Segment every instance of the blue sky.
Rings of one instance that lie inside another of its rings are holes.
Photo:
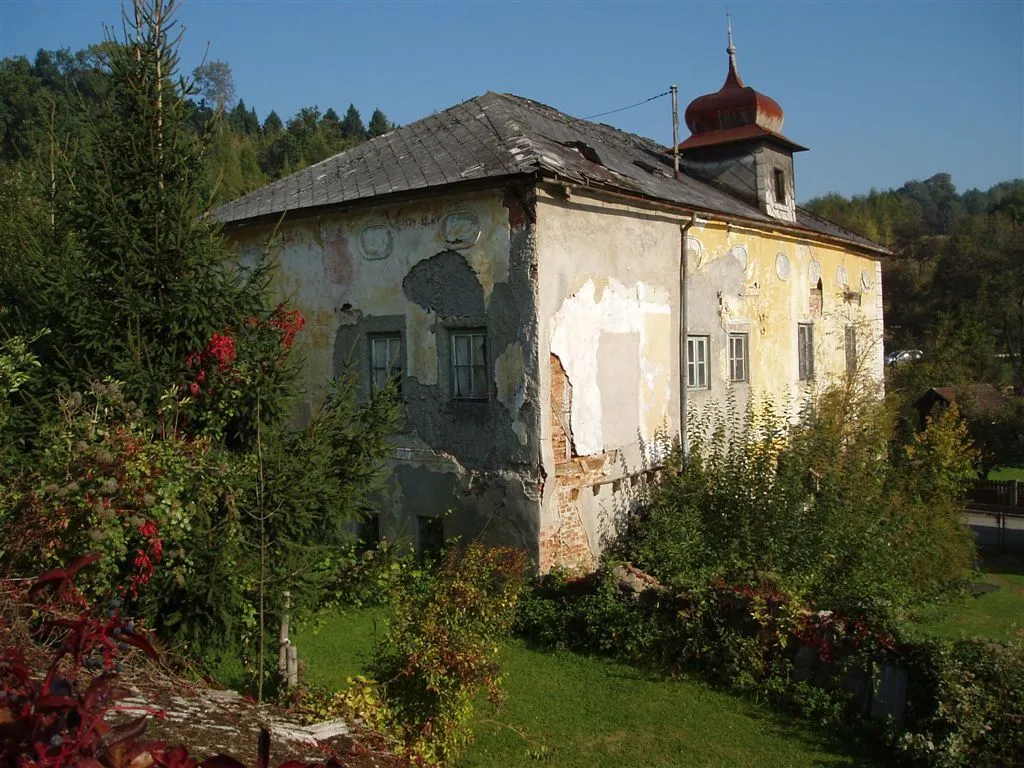
[[[207,55],[231,64],[238,94],[263,117],[273,108],[285,119],[307,104],[343,111],[352,101],[367,119],[376,106],[402,125],[489,90],[517,93],[581,117],[632,104],[679,84],[681,115],[691,98],[720,88],[726,71],[724,2],[513,2],[428,2],[340,2],[292,0],[184,0],[178,16],[186,31],[181,52],[184,66],[191,68]],[[797,159],[797,193],[801,200],[833,190],[852,195],[947,171],[961,191],[1024,175],[1024,1],[995,2],[836,2],[734,2],[731,6],[740,73],[747,83],[777,100],[785,111],[785,134],[811,149]],[[102,38],[104,24],[118,23],[120,2],[109,0],[0,0],[0,56],[33,55],[38,48],[81,48]],[[601,120],[668,144],[671,140],[671,106],[667,97]]]

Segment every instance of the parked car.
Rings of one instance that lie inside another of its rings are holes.
[[[923,356],[922,350],[910,349],[912,350],[903,349],[901,350],[895,350],[885,355],[885,366],[891,366],[920,360]]]

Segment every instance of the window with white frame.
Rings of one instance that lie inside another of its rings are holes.
[[[854,325],[850,325],[845,327],[845,347],[846,369],[848,374],[852,374],[856,373],[858,361],[857,354],[856,329]]]
[[[378,334],[370,337],[370,355],[371,377],[374,389],[381,390],[394,380],[401,389],[403,367],[401,335],[395,332],[394,334]]]
[[[814,376],[814,355],[813,324],[807,323],[800,323],[798,326],[798,355],[799,379],[803,381],[813,380]]]
[[[450,355],[452,388],[452,397],[456,399],[469,400],[486,399],[488,395],[488,387],[486,345],[486,332],[482,330],[459,330],[451,332],[451,351]]]
[[[731,382],[748,382],[748,333],[730,333],[728,341],[729,365],[729,376]]]
[[[707,336],[687,336],[687,387],[696,389],[709,387],[708,368],[708,344],[709,340]]]

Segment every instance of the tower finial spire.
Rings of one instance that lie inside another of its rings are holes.
[[[727,77],[726,84],[735,86],[744,87],[742,80],[738,74],[736,62],[736,50],[733,39],[730,10],[726,9],[728,42],[727,50],[729,61],[729,69]]]

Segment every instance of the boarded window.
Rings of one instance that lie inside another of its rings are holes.
[[[730,333],[729,338],[729,374],[731,382],[748,382],[748,333]]]
[[[400,390],[403,368],[401,334],[381,334],[370,337],[371,365],[371,375],[374,388],[379,390],[385,388],[391,382],[396,382]]]
[[[813,324],[807,323],[798,324],[798,355],[799,379],[805,381],[814,379],[814,355]]]
[[[845,327],[845,349],[846,367],[847,373],[852,374],[856,372],[858,363],[856,337],[856,329],[853,325]]]
[[[708,336],[688,336],[687,341],[687,387],[692,388],[705,388],[709,387],[708,370]]]
[[[452,331],[451,336],[451,356],[452,398],[457,399],[486,399],[488,395],[488,387],[486,349],[486,332],[482,330]]]

